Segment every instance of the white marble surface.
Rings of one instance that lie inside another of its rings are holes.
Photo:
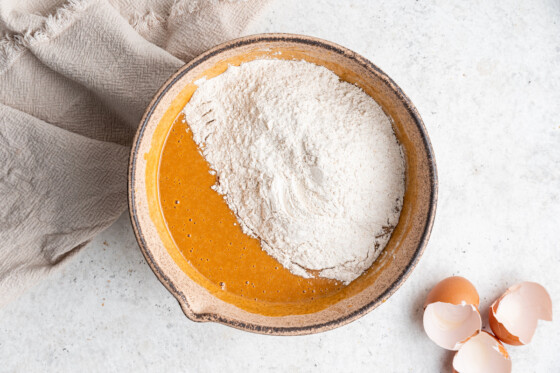
[[[413,100],[425,121],[437,157],[440,181],[440,195],[436,220],[428,249],[408,281],[387,303],[352,324],[322,334],[302,337],[272,337],[251,334],[220,325],[192,323],[184,317],[177,303],[152,274],[137,247],[126,215],[91,243],[69,265],[0,311],[0,372],[147,371],[182,372],[259,371],[449,372],[452,354],[436,347],[422,332],[421,304],[429,288],[446,276],[459,273],[474,282],[480,292],[482,311],[508,286],[525,279],[544,283],[553,297],[556,317],[560,308],[560,219],[560,9],[560,1],[397,1],[389,2],[280,0],[270,7],[263,20],[253,26],[252,32],[291,32],[323,37],[361,53],[387,72]],[[509,347],[515,373],[560,371],[560,320],[552,323],[541,322],[532,344],[522,347]]]

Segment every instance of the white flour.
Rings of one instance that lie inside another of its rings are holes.
[[[231,68],[214,79],[196,82],[199,86],[184,110],[186,120],[203,155],[216,173],[218,181],[213,188],[224,197],[245,233],[260,239],[262,248],[293,273],[305,277],[312,277],[311,269],[320,276],[349,283],[370,266],[389,240],[392,229],[398,222],[404,193],[404,159],[390,122],[378,104],[358,87],[342,81],[328,69],[303,61],[257,60]]]

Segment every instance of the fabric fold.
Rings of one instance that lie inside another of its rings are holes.
[[[2,207],[0,211],[0,241],[4,243],[0,251],[0,303],[4,304],[55,268],[97,233],[109,226],[126,209],[126,177],[128,148],[117,144],[95,140],[66,131],[5,105],[0,105],[0,199]]]
[[[0,179],[0,239],[3,244],[0,250],[0,307],[64,262],[87,243],[89,239],[113,223],[126,208],[126,183],[129,146],[145,108],[161,85],[185,62],[218,43],[241,35],[249,23],[267,2],[260,0],[233,1],[223,0],[144,0],[47,0],[40,2],[32,0],[6,0],[0,3]]]

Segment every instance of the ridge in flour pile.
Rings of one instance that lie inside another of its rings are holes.
[[[183,111],[194,138],[202,154],[218,177],[213,189],[224,197],[245,233],[260,240],[263,249],[293,273],[306,278],[313,277],[310,271],[318,271],[319,276],[337,280],[347,284],[362,274],[373,262],[386,245],[399,218],[405,189],[404,178],[405,165],[402,150],[393,131],[390,120],[375,101],[358,87],[343,81],[328,69],[305,61],[255,60],[236,67],[230,66],[226,72],[214,78],[197,82],[198,88]]]

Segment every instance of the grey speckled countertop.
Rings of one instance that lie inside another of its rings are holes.
[[[418,267],[400,290],[382,306],[350,325],[318,335],[299,337],[270,337],[245,333],[222,325],[193,323],[184,317],[177,303],[152,274],[136,244],[126,215],[79,253],[69,265],[0,311],[0,372],[153,371],[172,372],[273,371],[360,372],[449,372],[452,354],[436,347],[422,332],[422,300],[431,286],[448,275],[459,274],[469,278],[479,289],[483,314],[496,296],[511,284],[528,279],[544,284],[552,294],[556,317],[560,308],[560,122],[560,1],[396,1],[390,2],[281,0],[272,5],[261,22],[252,26],[252,32],[286,32],[306,34],[328,39],[361,53],[390,75],[412,99],[425,121],[436,154],[440,180],[440,195],[436,220],[428,248]],[[550,323],[541,322],[531,345],[509,348],[515,373],[560,371],[560,320]]]

